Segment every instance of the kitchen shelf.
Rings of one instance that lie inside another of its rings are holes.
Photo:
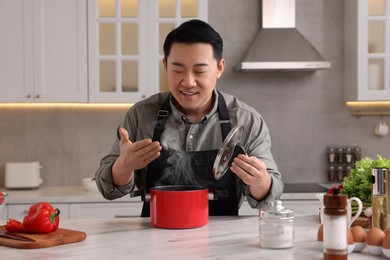
[[[390,116],[390,112],[381,111],[375,112],[369,112],[359,111],[355,111],[351,113],[352,115],[357,117],[364,116]]]

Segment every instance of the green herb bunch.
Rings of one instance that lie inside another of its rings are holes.
[[[358,197],[363,203],[363,205],[371,205],[371,168],[390,168],[390,159],[386,159],[379,155],[377,155],[377,160],[366,157],[359,161],[356,161],[355,168],[351,170],[350,176],[344,178],[343,180],[341,193],[348,195],[349,198],[354,197]]]

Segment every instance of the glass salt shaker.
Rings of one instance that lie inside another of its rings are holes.
[[[260,247],[265,248],[281,249],[286,248],[290,248],[294,246],[294,215],[293,210],[286,208],[282,206],[282,201],[276,200],[271,202],[270,206],[266,208],[260,210],[259,215],[259,243]]]

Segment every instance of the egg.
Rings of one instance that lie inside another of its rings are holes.
[[[323,225],[321,224],[318,230],[317,235],[317,241],[319,241],[323,242]]]
[[[377,246],[382,246],[383,239],[385,235],[384,230],[383,232],[380,228],[374,227],[370,230],[368,231],[367,236],[367,243],[368,245]]]
[[[348,254],[353,252],[355,247],[354,239],[353,234],[350,228],[349,230],[348,228],[347,232],[348,248]]]
[[[350,228],[349,230],[348,228],[347,233],[348,231],[347,235],[348,241],[348,245],[354,244],[354,237],[352,232]]]
[[[364,212],[364,216],[368,218],[372,216],[372,208],[370,207],[366,207],[368,208],[364,209],[363,214]]]
[[[385,235],[383,239],[382,246],[382,251],[384,255],[388,258],[390,258],[390,228],[387,228],[385,231]]]
[[[385,235],[383,239],[382,244],[383,248],[388,249],[390,249],[390,230],[389,228],[385,230]]]
[[[367,234],[363,227],[359,226],[354,226],[350,229],[353,236],[354,241],[355,245],[354,251],[356,252],[360,252],[361,251],[366,247],[367,241]]]
[[[367,242],[367,234],[363,227],[359,226],[354,226],[350,229],[351,231],[355,242]]]
[[[374,227],[370,230],[368,231],[367,236],[367,246],[370,253],[374,255],[382,255],[382,247],[383,239],[385,236],[385,232],[380,229],[381,228]]]

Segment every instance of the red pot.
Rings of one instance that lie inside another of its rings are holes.
[[[204,187],[198,186],[176,185],[170,186],[159,186],[150,189],[150,216],[151,224],[156,227],[163,228],[181,229],[190,228],[195,228],[207,225],[208,223],[208,189]]]

